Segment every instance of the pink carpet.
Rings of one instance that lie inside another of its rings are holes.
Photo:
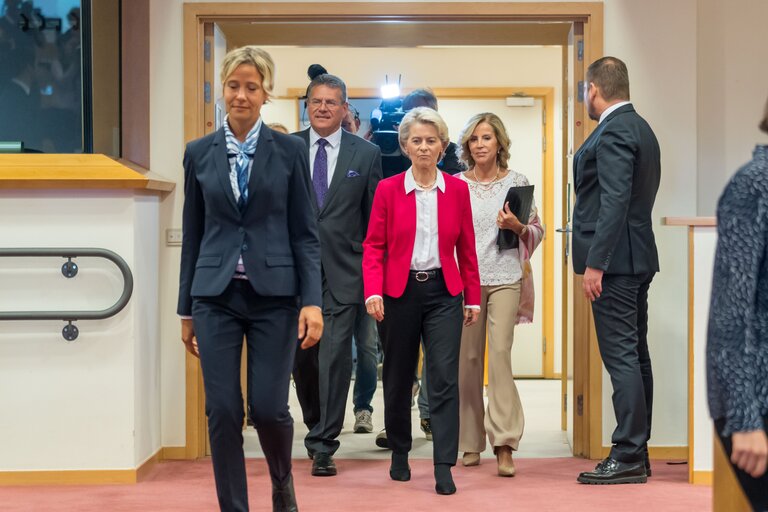
[[[515,478],[495,477],[495,460],[484,460],[480,467],[466,468],[457,465],[453,472],[458,492],[451,496],[435,495],[431,460],[411,460],[412,478],[411,482],[394,482],[388,478],[388,460],[338,460],[339,476],[319,479],[310,475],[310,461],[305,459],[294,461],[294,473],[299,507],[302,512],[392,511],[401,512],[437,511],[488,512],[514,511],[571,512],[601,510],[666,512],[711,511],[711,488],[687,484],[687,466],[654,461],[654,475],[646,485],[589,486],[576,483],[577,472],[592,469],[594,462],[581,459],[560,458],[556,459],[516,459],[518,474]],[[32,511],[61,512],[216,511],[217,507],[210,460],[194,462],[177,461],[158,464],[143,482],[133,485],[16,487],[0,487],[0,508],[3,512]],[[271,511],[269,479],[262,459],[248,459],[251,511]]]

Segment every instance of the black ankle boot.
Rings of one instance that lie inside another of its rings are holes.
[[[392,480],[399,481],[409,481],[411,476],[410,468],[408,464],[408,453],[400,453],[392,452],[392,459],[390,469],[390,476]]]
[[[289,477],[283,485],[277,485],[273,480],[272,487],[272,492],[273,512],[298,512],[292,476],[289,475]]]
[[[451,471],[451,466],[447,464],[434,464],[434,472],[436,484],[435,487],[437,493],[443,495],[448,495],[456,493],[456,487],[452,478]]]

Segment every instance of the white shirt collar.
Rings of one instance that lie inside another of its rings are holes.
[[[322,137],[310,126],[309,135],[309,143],[310,147],[313,145],[321,138],[325,139],[332,148],[336,148],[340,144],[342,135],[342,131],[341,127],[336,131],[330,135],[326,137]]]
[[[604,110],[600,117],[598,124],[602,123],[605,118],[617,109],[626,105],[631,104],[631,101],[623,101],[612,105]]]
[[[414,190],[418,189],[421,190],[432,190],[436,186],[441,192],[445,192],[445,182],[442,171],[437,170],[437,178],[435,184],[429,189],[423,189],[417,185],[415,178],[413,174],[413,167],[408,167],[410,168],[406,171],[404,185],[406,194],[408,194]]]

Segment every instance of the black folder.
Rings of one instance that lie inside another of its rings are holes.
[[[533,199],[534,185],[526,185],[528,186],[511,187],[507,193],[504,204],[509,204],[509,209],[523,224],[527,224],[532,206]],[[507,229],[499,229],[497,240],[498,251],[516,248],[519,246],[519,236],[511,230]]]

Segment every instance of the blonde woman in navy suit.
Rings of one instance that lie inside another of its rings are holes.
[[[183,239],[178,312],[182,317],[182,339],[188,351],[201,358],[213,465],[219,503],[222,511],[248,511],[248,494],[242,441],[243,409],[239,375],[243,337],[247,339],[247,357],[249,410],[270,470],[274,511],[297,511],[291,473],[292,420],[288,408],[289,381],[298,339],[303,339],[302,349],[315,345],[322,335],[320,249],[310,187],[306,147],[300,139],[271,130],[261,119],[260,110],[272,91],[274,66],[271,56],[259,48],[248,46],[231,51],[223,61],[221,77],[228,114],[222,129],[188,144],[184,159],[185,179],[183,219]]]

